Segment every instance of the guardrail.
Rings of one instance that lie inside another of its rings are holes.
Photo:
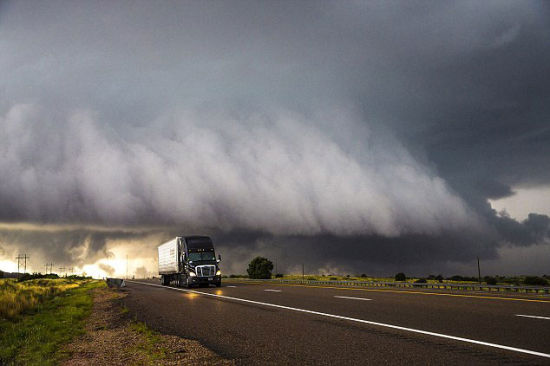
[[[109,288],[117,287],[116,288],[124,287],[126,286],[125,281],[124,279],[114,278],[106,278],[106,282]]]
[[[306,285],[325,285],[351,287],[379,287],[402,288],[413,288],[436,289],[451,290],[474,291],[507,292],[545,294],[550,294],[550,287],[528,286],[502,285],[491,285],[475,283],[421,283],[399,282],[360,281],[340,281],[328,280],[324,281],[314,280],[300,280],[278,279],[259,279],[237,278],[230,278],[230,280],[249,281],[257,281],[277,283],[299,284]]]

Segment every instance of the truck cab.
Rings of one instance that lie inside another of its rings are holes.
[[[185,274],[187,286],[199,285],[197,286],[214,284],[219,287],[221,284],[221,272],[218,265],[221,260],[221,256],[216,257],[214,247],[211,239],[206,236],[190,236],[181,238],[181,242],[182,248],[181,253],[183,257],[181,262],[183,271],[181,272]]]

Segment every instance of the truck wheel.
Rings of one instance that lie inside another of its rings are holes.
[[[216,283],[216,287],[221,287],[221,281],[220,281]]]

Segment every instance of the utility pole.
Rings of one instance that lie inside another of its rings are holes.
[[[126,279],[128,279],[128,255],[126,255]]]
[[[26,265],[27,259],[30,259],[30,257],[26,255],[26,253],[22,255],[20,254],[16,257],[17,261],[18,270],[17,268],[18,277],[19,277],[20,269],[20,261],[23,260],[24,262],[24,273],[26,273]]]
[[[304,281],[305,277],[304,264],[302,262],[302,278]]]
[[[61,273],[67,270],[66,269],[65,267],[58,267],[58,268],[60,272]],[[65,278],[66,276],[66,271],[65,273]]]
[[[45,274],[47,275],[48,274],[48,270],[49,264],[46,263],[45,266]]]
[[[53,272],[53,262],[51,262],[50,265],[50,274],[54,273]]]
[[[479,255],[477,258],[478,274],[478,282],[481,283],[481,279],[480,264]]]

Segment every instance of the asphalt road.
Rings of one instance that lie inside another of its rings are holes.
[[[550,298],[504,298],[474,294],[461,294],[454,296],[397,290],[324,288],[288,285],[233,283],[225,282],[221,288],[177,289],[159,286],[157,281],[147,284],[128,281],[125,304],[136,317],[158,331],[197,340],[225,357],[236,360],[236,364],[314,364],[318,365],[347,364],[461,364],[550,364]],[[448,336],[464,338],[463,340],[449,339]]]

